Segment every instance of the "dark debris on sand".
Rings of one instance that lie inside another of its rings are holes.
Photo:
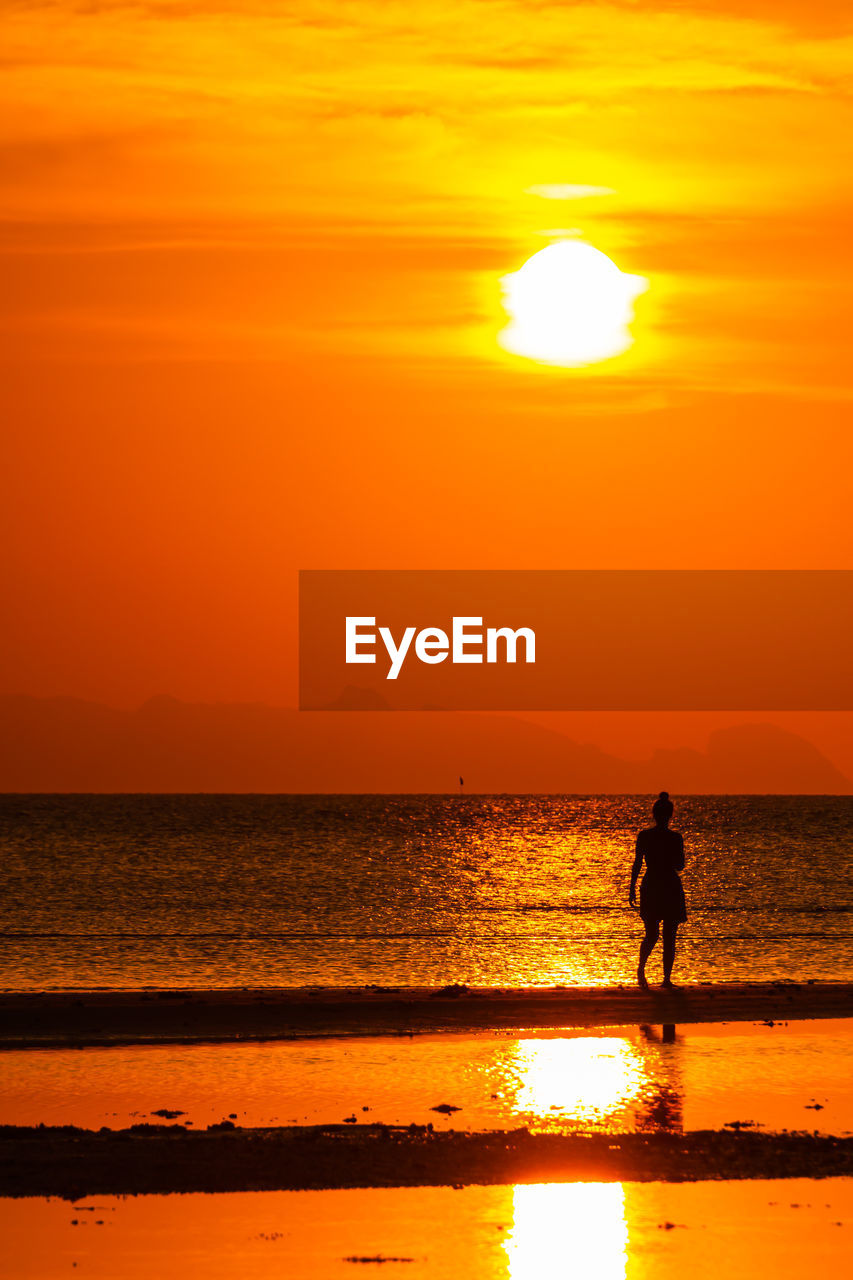
[[[396,1256],[389,1256],[376,1254],[364,1256],[352,1255],[346,1257],[342,1260],[347,1263],[362,1264],[410,1263],[414,1261],[413,1257]]]

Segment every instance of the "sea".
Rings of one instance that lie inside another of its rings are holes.
[[[603,985],[633,982],[641,923],[627,900],[636,833],[651,822],[649,796],[433,795],[0,795],[0,987],[9,990],[120,988],[229,988],[270,986]],[[684,834],[687,862],[683,876],[689,919],[679,930],[675,977],[682,982],[853,980],[853,797],[677,796],[673,826]],[[648,965],[651,980],[658,978],[659,949]]]

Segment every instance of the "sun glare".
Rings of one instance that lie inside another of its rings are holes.
[[[580,1038],[518,1040],[511,1069],[516,1081],[514,1103],[518,1111],[562,1121],[601,1123],[608,1115],[627,1105],[640,1094],[644,1080],[642,1060],[627,1040],[615,1037],[578,1037]]]
[[[617,356],[632,346],[633,339],[628,327],[633,317],[633,300],[649,286],[643,277],[623,273],[608,256],[583,241],[564,240],[547,246],[533,255],[517,271],[502,277],[503,305],[511,320],[497,339],[506,351],[541,363],[566,367],[582,367]]]

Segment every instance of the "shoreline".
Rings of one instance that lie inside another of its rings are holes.
[[[280,1129],[242,1129],[218,1125],[200,1133],[174,1126],[140,1125],[127,1129],[94,1131],[70,1127],[0,1127],[0,1197],[56,1196],[74,1201],[85,1196],[383,1187],[446,1186],[591,1181],[693,1181],[846,1176],[853,1174],[853,1138],[811,1136],[807,1133],[759,1134],[754,1132],[698,1131],[687,1133],[568,1135],[530,1134],[527,1130],[435,1133],[425,1126],[364,1125],[354,1130],[341,1125]]]
[[[115,990],[0,993],[0,1050],[275,1040],[345,1036],[410,1035],[430,1032],[551,1027],[580,1027],[674,1023],[791,1020],[853,1017],[853,983],[812,981],[779,983],[697,984],[670,991],[652,988],[647,993],[631,986],[572,988],[400,988],[377,986],[361,988],[269,988],[206,990]]]

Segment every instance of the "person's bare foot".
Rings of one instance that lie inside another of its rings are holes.
[[[667,977],[662,983],[662,988],[670,990],[675,990],[680,989]]]
[[[650,988],[644,972],[638,969],[637,978],[638,985],[641,990],[647,990]]]

